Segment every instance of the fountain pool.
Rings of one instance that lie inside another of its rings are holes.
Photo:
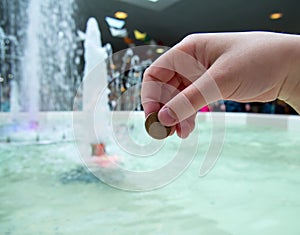
[[[231,114],[226,113],[226,135],[221,155],[214,168],[204,177],[198,177],[204,149],[209,143],[210,123],[206,113],[199,115],[198,128],[200,132],[199,149],[194,160],[184,173],[174,181],[162,188],[146,192],[131,192],[115,189],[93,178],[85,169],[72,138],[64,140],[43,142],[43,136],[40,132],[40,141],[20,140],[0,143],[0,199],[1,203],[0,220],[0,233],[17,235],[38,234],[70,234],[74,235],[91,234],[179,234],[208,234],[212,235],[239,234],[249,235],[256,234],[274,235],[285,234],[299,234],[300,228],[298,220],[300,212],[300,144],[300,120],[298,116],[286,116]],[[174,137],[167,140],[171,143],[169,151],[172,152],[174,147],[180,140]],[[39,122],[49,125],[54,118],[50,114]],[[138,126],[129,126],[133,137],[141,131]],[[120,120],[119,131],[131,124],[124,120]],[[69,121],[72,114],[65,113],[62,119]],[[143,121],[143,115],[137,114],[137,119]],[[165,160],[163,156],[159,161],[163,164]],[[189,155],[188,147],[184,152]],[[168,153],[164,156],[168,160]]]

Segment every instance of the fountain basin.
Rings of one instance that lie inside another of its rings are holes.
[[[198,128],[200,129],[199,150],[195,159],[183,174],[166,186],[152,191],[136,193],[119,190],[111,187],[94,178],[86,178],[85,168],[77,169],[78,166],[85,167],[73,141],[66,142],[58,141],[45,144],[32,142],[22,145],[22,141],[6,143],[1,141],[0,154],[1,158],[0,177],[1,190],[0,197],[1,203],[0,230],[1,234],[74,234],[92,233],[111,234],[200,234],[204,233],[213,235],[226,234],[298,234],[299,228],[298,216],[300,212],[300,164],[299,155],[300,151],[299,140],[300,120],[298,116],[285,116],[238,114],[226,113],[226,134],[222,152],[214,168],[204,177],[199,177],[199,167],[203,159],[203,149],[208,144],[210,125],[209,114],[198,114]],[[39,124],[51,127],[57,123],[67,128],[72,122],[72,113],[40,113]],[[126,112],[121,112],[117,114],[121,129],[129,126]],[[170,139],[170,151],[181,141],[175,137]],[[144,117],[142,113],[135,113],[136,119],[143,121]],[[129,127],[132,132],[140,132],[139,126]],[[1,114],[1,123],[8,120],[7,115]],[[139,169],[140,163],[147,160],[141,159],[134,169]],[[185,149],[186,154],[189,155],[189,149]],[[109,151],[116,150],[112,147]]]

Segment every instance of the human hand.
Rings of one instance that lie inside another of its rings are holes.
[[[195,34],[188,36],[160,57],[145,71],[142,86],[142,102],[146,116],[151,113],[159,111],[158,116],[161,123],[166,126],[173,126],[173,134],[175,130],[180,138],[186,138],[194,128],[196,112],[202,107],[218,100],[231,100],[239,102],[267,102],[279,98],[290,104],[299,112],[300,106],[300,37],[295,35],[261,32],[246,32],[244,33],[227,33]]]

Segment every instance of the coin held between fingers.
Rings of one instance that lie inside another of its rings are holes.
[[[169,136],[171,132],[172,128],[170,127],[163,126],[158,119],[158,112],[155,112],[148,115],[145,122],[145,127],[147,132],[152,138],[156,139],[161,140]]]

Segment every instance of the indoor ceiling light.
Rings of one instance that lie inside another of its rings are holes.
[[[124,24],[125,26],[125,21],[123,20],[121,20],[110,17],[106,16],[108,17],[105,17],[105,20],[110,27],[115,27],[113,28],[119,29],[123,28]]]
[[[116,11],[118,12],[115,12],[114,16],[119,19],[125,19],[129,16],[128,15],[126,12],[120,11]]]
[[[272,20],[276,20],[282,18],[283,14],[279,12],[274,13],[270,14],[269,18]]]
[[[111,27],[109,27],[110,32],[113,37],[118,37],[123,38],[128,36],[128,33],[126,28],[122,29],[118,29]]]
[[[153,3],[160,1],[158,0],[149,0],[147,1],[153,2],[155,2]]]
[[[139,40],[144,40],[146,38],[147,34],[145,33],[143,33],[137,30],[134,30],[134,34],[136,39]]]

